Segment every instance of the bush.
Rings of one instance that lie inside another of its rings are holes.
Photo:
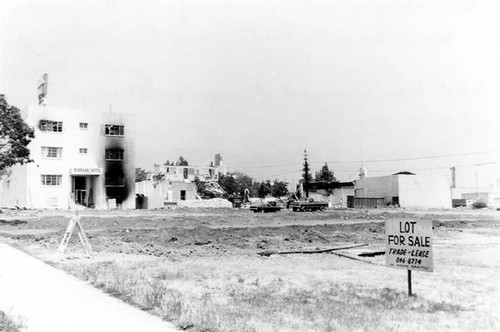
[[[487,207],[487,204],[485,202],[477,201],[472,204],[472,207],[475,209],[481,209]]]

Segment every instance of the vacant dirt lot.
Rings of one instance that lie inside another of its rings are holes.
[[[64,260],[56,262],[54,255],[72,213],[65,211],[4,211],[0,216],[0,235],[4,240],[19,246],[33,254],[58,266],[129,302],[175,323],[182,329],[193,331],[326,331],[349,330],[499,330],[500,294],[497,281],[500,274],[500,211],[471,211],[333,210],[309,213],[282,212],[270,214],[255,214],[243,209],[177,209],[157,211],[126,211],[102,212],[87,210],[81,212],[81,219],[95,253],[94,260],[85,259],[77,236],[73,237]],[[383,256],[359,258],[361,252],[384,250],[384,222],[390,219],[406,220],[431,219],[435,228],[434,273],[414,273],[414,291],[417,296],[409,300],[406,296],[406,271],[385,268]],[[363,243],[369,245],[340,253],[365,260],[359,261],[330,254],[258,256],[258,252],[324,248]]]

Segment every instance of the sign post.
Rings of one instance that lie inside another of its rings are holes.
[[[394,268],[406,269],[408,272],[408,294],[412,297],[412,287],[411,272],[412,270],[428,272],[433,272],[432,227],[432,220],[405,221],[389,220],[386,224],[386,266]]]

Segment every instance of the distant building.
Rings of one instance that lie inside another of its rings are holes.
[[[500,177],[496,184],[492,184],[486,187],[457,187],[453,189],[454,198],[460,198],[465,199],[468,206],[475,202],[482,202],[493,208],[500,208]]]
[[[341,182],[333,181],[329,182],[325,181],[313,181],[308,183],[309,197],[316,201],[328,201],[330,207],[334,207],[341,208],[347,207],[348,196],[354,196],[354,192],[355,188],[354,182]]]
[[[222,158],[221,154],[216,154],[215,157],[215,166],[218,170],[219,173],[223,175],[227,175],[227,170]]]
[[[187,166],[165,165],[154,164],[154,169],[146,181],[138,182],[135,185],[136,194],[148,204],[141,204],[141,208],[160,208],[171,203],[175,203],[179,201],[199,199],[195,182],[196,179],[204,183],[213,190],[221,190],[221,195],[223,192],[218,185],[219,176],[225,172],[225,166],[221,163],[222,159],[221,155],[216,155],[215,166]]]
[[[155,164],[152,176],[156,176],[161,175],[165,180],[174,181],[186,181],[193,182],[197,178],[202,181],[218,181],[220,173],[220,167],[206,166],[186,166],[164,165]]]
[[[407,172],[401,172],[389,176],[373,177],[364,177],[355,181],[355,195],[354,199],[367,199],[366,202],[370,202],[370,199],[377,202],[377,205],[395,205],[407,208],[451,208],[451,202],[450,181],[448,177],[439,175],[418,175]]]
[[[94,112],[86,110],[44,106],[30,106],[20,112],[27,124],[35,128],[35,137],[29,145],[32,163],[12,167],[0,181],[0,207],[53,208],[68,209],[70,198],[82,205],[99,209],[107,209],[108,207],[135,208],[134,180],[135,171],[134,127],[129,115],[115,112]]]

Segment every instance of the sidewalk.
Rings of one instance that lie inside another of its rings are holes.
[[[50,266],[10,246],[0,242],[0,310],[5,311],[10,315],[23,317],[27,326],[26,332],[71,332],[83,331],[87,332],[110,331],[128,332],[143,331],[153,332],[158,331],[166,332],[178,331],[173,325],[122,302],[65,273]]]

